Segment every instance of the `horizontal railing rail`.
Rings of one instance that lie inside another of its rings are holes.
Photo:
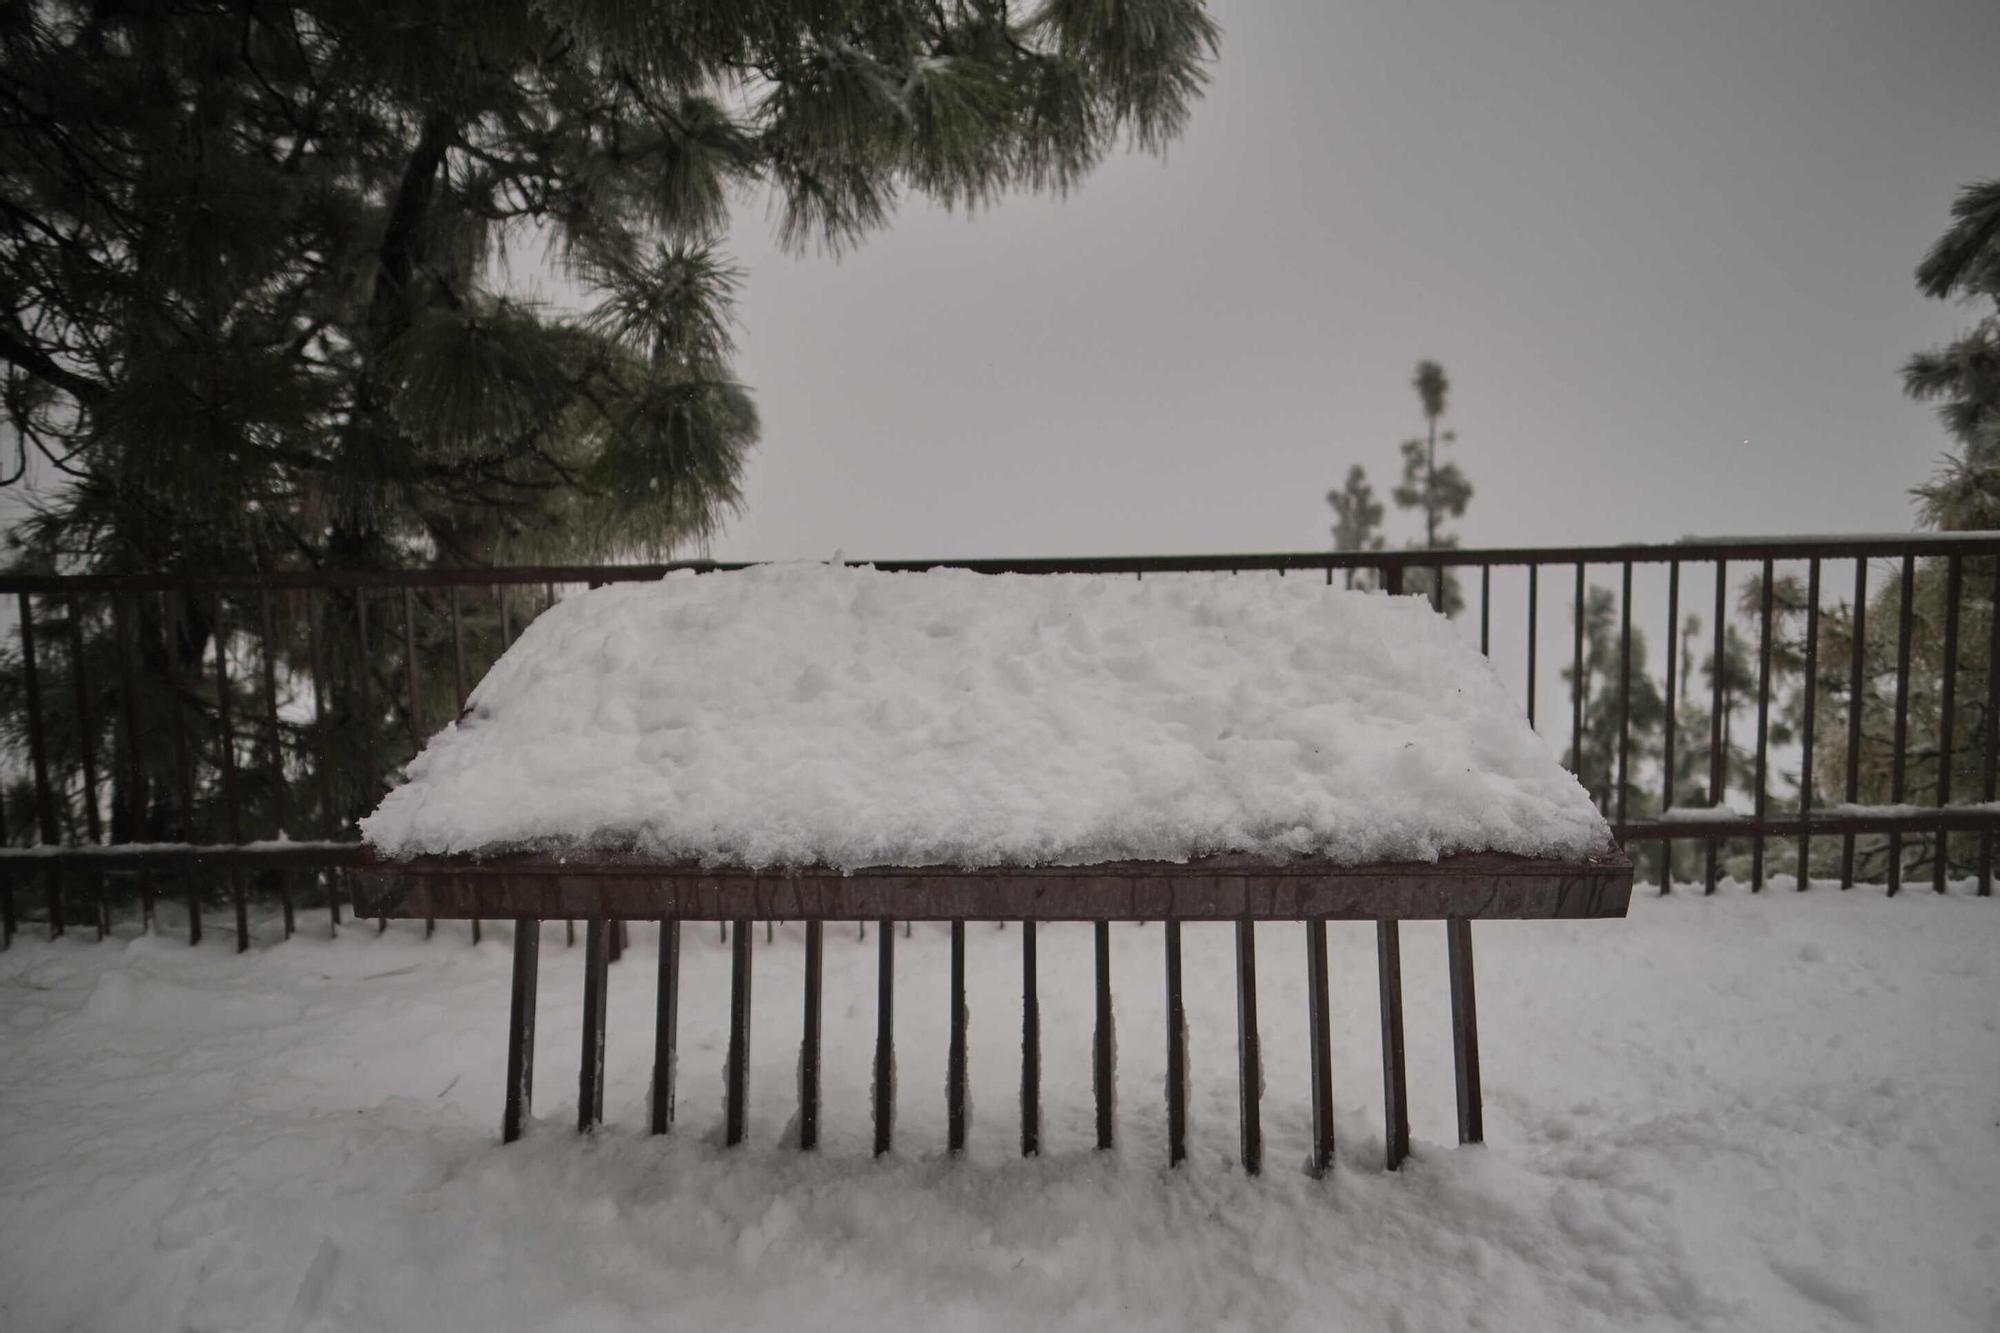
[[[1367,551],[1248,552],[1187,555],[849,559],[845,563],[900,573],[949,568],[981,573],[1064,574],[1212,573],[1476,568],[1485,566],[1617,565],[1739,561],[2000,555],[2000,531],[1845,536],[1684,538],[1676,542],[1547,547],[1444,548]],[[377,589],[600,584],[656,580],[671,573],[740,570],[769,562],[690,559],[664,562],[591,565],[530,565],[391,570],[282,570],[228,574],[135,573],[129,574],[56,574],[0,572],[0,595],[177,591],[193,588],[230,591],[332,589]]]

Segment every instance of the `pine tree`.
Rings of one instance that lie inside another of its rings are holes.
[[[1342,552],[1381,550],[1385,543],[1380,530],[1386,512],[1367,480],[1364,468],[1359,464],[1351,466],[1342,487],[1328,492],[1327,502],[1334,512],[1332,532],[1334,550]],[[1349,588],[1374,586],[1372,579],[1365,570],[1357,580],[1357,572],[1349,569],[1346,584]]]
[[[662,555],[707,536],[733,508],[757,413],[733,366],[731,300],[739,275],[721,250],[732,199],[768,191],[787,246],[844,250],[887,223],[904,192],[969,209],[1014,190],[1066,192],[1120,142],[1156,153],[1180,132],[1202,90],[1218,31],[1198,0],[1051,0],[1028,13],[988,0],[662,0],[442,0],[422,5],[220,0],[205,5],[26,0],[0,6],[0,404],[10,436],[0,483],[22,484],[32,455],[59,482],[10,536],[17,569],[201,574]],[[259,608],[141,598],[131,610],[146,731],[139,770],[145,835],[170,837],[213,824],[216,657],[246,692],[254,682]],[[398,642],[401,608],[329,596],[320,619],[344,813],[366,804],[420,729],[395,683],[407,650],[435,695],[449,645],[428,631]],[[107,606],[90,605],[77,627],[94,670],[96,736],[64,738],[109,755],[123,652]],[[184,803],[164,717],[186,725],[194,800]],[[582,294],[582,309],[554,309],[531,294],[548,273]],[[22,731],[21,690],[0,687],[0,727]],[[66,636],[66,608],[45,604],[37,619]],[[42,698],[58,710],[69,686],[51,671]],[[490,644],[498,632],[491,612],[465,629]],[[372,767],[359,759],[370,729],[384,738]],[[548,262],[518,281],[512,265],[540,253]],[[306,664],[278,663],[287,694]],[[303,780],[279,763],[268,784]]]
[[[1933,526],[1948,530],[1989,530],[2000,526],[2000,179],[1965,186],[1953,207],[1954,224],[1934,245],[1915,272],[1920,291],[1934,299],[1963,301],[1983,311],[1976,323],[1952,343],[1913,356],[1903,370],[1905,392],[1918,400],[1938,403],[1938,417],[1958,446],[1931,482],[1916,489],[1923,518]]]
[[[1981,312],[1973,326],[1950,344],[1914,355],[1903,369],[1904,390],[1913,398],[1937,404],[1938,418],[1955,445],[1931,481],[1914,489],[1922,522],[1943,530],[1986,530],[2000,526],[2000,179],[1966,185],[1952,205],[1953,223],[1926,254],[1914,273],[1919,290],[1932,298],[1961,300]],[[1908,684],[1903,800],[1919,804],[1934,802],[1945,779],[1941,758],[1945,628],[1955,599],[1958,624],[1950,795],[1954,801],[1982,798],[1985,755],[1985,702],[1995,571],[1993,560],[1963,560],[1956,599],[1951,596],[1949,561],[1918,560],[1911,587],[1911,671]],[[1849,711],[1858,708],[1862,726],[1855,790],[1863,803],[1888,803],[1894,792],[1895,681],[1902,596],[1900,578],[1891,578],[1868,600],[1862,635],[1863,676],[1857,700],[1847,670],[1856,634],[1854,609],[1844,604],[1822,618],[1818,733],[1837,742],[1816,746],[1814,779],[1819,800],[1844,798],[1848,780],[1845,738]],[[1934,836],[1903,838],[1906,873],[1935,869],[1939,853]],[[1888,863],[1887,838],[1858,839],[1857,874],[1877,878]],[[1944,860],[1953,875],[1972,872],[1980,839],[1968,836],[1946,840]],[[1825,874],[1836,848],[1823,848],[1815,854]]]
[[[1473,493],[1472,486],[1455,463],[1438,464],[1438,445],[1455,443],[1455,431],[1445,430],[1440,438],[1439,423],[1446,410],[1449,385],[1444,369],[1432,360],[1419,361],[1411,384],[1418,394],[1426,422],[1426,436],[1404,441],[1400,448],[1403,456],[1403,478],[1392,494],[1399,507],[1420,511],[1426,528],[1420,549],[1432,550],[1456,546],[1457,536],[1443,532],[1445,519],[1462,517]],[[1432,596],[1436,585],[1432,570],[1411,570],[1405,591]],[[1446,574],[1440,604],[1447,613],[1456,613],[1464,604],[1455,578]]]
[[[1641,628],[1633,626],[1624,680],[1620,672],[1621,628],[1615,592],[1595,585],[1588,590],[1584,614],[1585,646],[1582,681],[1583,724],[1578,751],[1571,756],[1571,769],[1602,811],[1613,816],[1617,808],[1622,687],[1626,730],[1626,813],[1631,819],[1657,812],[1658,800],[1641,774],[1661,755],[1659,740],[1666,707],[1659,686],[1648,676],[1646,636]],[[1563,667],[1561,677],[1573,690],[1578,687],[1574,665]]]
[[[1906,692],[1906,740],[1902,801],[1922,806],[1936,801],[1942,776],[1940,740],[1943,717],[1944,640],[1950,600],[1947,560],[1917,561],[1912,577],[1910,670]],[[1861,624],[1863,670],[1858,701],[1862,727],[1854,791],[1860,804],[1889,804],[1894,797],[1895,705],[1901,596],[1901,578],[1887,578],[1869,599]],[[1985,704],[1992,617],[1992,560],[1965,560],[1961,572],[1950,793],[1955,802],[1982,799],[1985,749]],[[1846,799],[1849,716],[1857,704],[1850,675],[1857,620],[1851,606],[1844,602],[1822,613],[1814,774],[1816,804]],[[1858,839],[1857,877],[1879,880],[1888,864],[1888,839],[1873,835]],[[1907,835],[1902,841],[1906,874],[1916,876],[1934,868],[1936,849],[1932,835]],[[1969,835],[1948,839],[1947,860],[1954,876],[1973,873],[1979,838]],[[1838,839],[1814,852],[1820,874],[1832,873]]]
[[[968,208],[1012,189],[1069,189],[1121,138],[1156,151],[1181,129],[1217,37],[1198,0],[1060,0],[1019,18],[1005,4],[778,0],[752,7],[709,0],[634,6],[610,0],[450,0],[423,6],[229,0],[193,9],[41,0],[0,10],[0,78],[10,109],[0,140],[0,263],[7,306],[0,328],[17,481],[32,450],[70,482],[20,534],[23,563],[52,568],[206,571],[661,553],[711,532],[732,506],[757,417],[731,366],[730,300],[738,275],[718,251],[732,192],[768,187],[789,245],[846,247],[884,224],[905,189]],[[547,308],[507,281],[506,253],[539,245],[589,303],[579,314]]]
[[[1754,713],[1756,682],[1749,643],[1734,624],[1724,624],[1721,658],[1716,656],[1712,629],[1692,613],[1682,623],[1678,671],[1679,693],[1676,709],[1674,807],[1682,808],[1714,806],[1730,792],[1743,794],[1754,782],[1754,742],[1746,746],[1741,739],[1745,707]],[[1684,840],[1673,845],[1673,876],[1684,881],[1703,877],[1706,867],[1705,844]],[[1723,875],[1747,873],[1750,843],[1723,843],[1719,848]],[[1723,785],[1719,790],[1713,783],[1718,755]],[[1715,722],[1719,712],[1721,745],[1717,748]]]

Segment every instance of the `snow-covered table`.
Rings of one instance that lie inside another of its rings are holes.
[[[1243,1162],[1261,1163],[1261,1064],[1255,1012],[1256,923],[1306,922],[1315,1164],[1323,1170],[1333,1152],[1325,920],[1377,921],[1389,1165],[1407,1153],[1398,922],[1422,917],[1447,921],[1461,1140],[1481,1138],[1471,919],[1623,916],[1632,873],[1597,808],[1529,727],[1485,661],[1421,600],[1351,593],[1296,579],[1185,575],[1136,582],[1097,577],[901,574],[816,565],[776,566],[599,590],[555,605],[512,646],[363,827],[379,859],[357,872],[368,911],[392,916],[515,918],[515,980],[505,1138],[516,1137],[528,1116],[538,919],[588,922],[580,1128],[601,1119],[605,969],[617,921],[663,923],[652,1128],[670,1125],[680,921],[735,922],[727,1138],[742,1137],[753,920],[806,921],[808,958],[799,1137],[817,1140],[821,929],[826,921],[881,921],[875,1146],[887,1150],[892,1114],[892,921],[950,921],[954,965],[948,1090],[951,1148],[964,1146],[964,922],[1023,922],[1023,1150],[1038,1149],[1039,1005],[1035,993],[1034,922],[1093,921],[1098,928],[1095,1057],[1100,1146],[1111,1146],[1114,1047],[1107,929],[1115,920],[1166,924],[1170,1159],[1184,1152],[1186,1073],[1180,1003],[1180,923],[1236,923]]]

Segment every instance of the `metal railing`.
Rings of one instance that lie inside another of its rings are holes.
[[[1174,556],[878,561],[877,569],[1152,576],[1200,572],[1299,577],[1429,595],[1522,692],[1526,712],[1595,797],[1627,850],[1662,889],[1738,876],[1759,890],[1773,878],[1772,848],[1790,852],[1793,883],[1884,881],[1892,893],[1920,872],[1938,889],[1960,876],[1991,892],[2000,702],[2000,533],[1721,539],[1650,545]],[[252,897],[274,898],[291,933],[299,906],[316,906],[338,928],[356,820],[433,729],[463,708],[468,689],[535,615],[569,589],[742,567],[728,561],[667,564],[269,573],[234,576],[8,574],[0,583],[16,614],[0,704],[0,906],[8,939],[35,898],[50,931],[131,909],[150,921],[166,889],[184,902],[189,936],[199,941],[205,913],[227,902],[240,948],[248,946]],[[1647,622],[1668,632],[1664,674],[1648,668],[1640,651]],[[1543,603],[1567,601],[1567,625]]]

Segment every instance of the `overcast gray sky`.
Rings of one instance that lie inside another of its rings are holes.
[[[1963,182],[2000,174],[2000,5],[1990,0],[1530,0],[1485,4],[1224,0],[1211,6],[1226,30],[1210,93],[1169,159],[1117,158],[1067,200],[1016,198],[970,220],[909,201],[894,226],[842,260],[778,254],[762,210],[746,210],[730,241],[744,267],[742,372],[757,391],[765,433],[749,472],[746,511],[713,547],[717,556],[765,558],[1315,549],[1328,543],[1324,493],[1357,461],[1388,491],[1400,441],[1421,425],[1409,372],[1426,355],[1449,370],[1459,458],[1477,488],[1462,534],[1469,545],[1673,538],[1691,533],[1902,531],[1914,523],[1906,490],[1926,476],[1946,441],[1927,410],[1901,398],[1897,368],[1907,355],[1969,323],[1968,312],[1921,299],[1909,277]]]

